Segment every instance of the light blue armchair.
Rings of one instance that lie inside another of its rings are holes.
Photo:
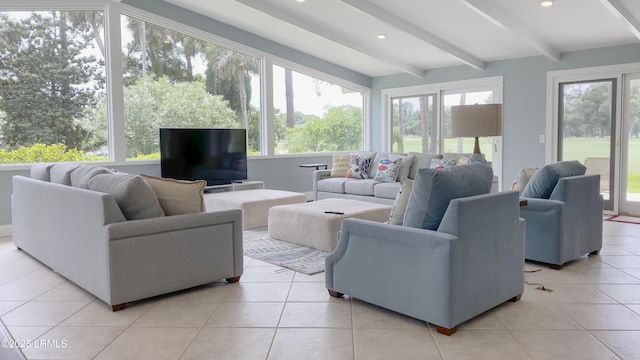
[[[338,246],[326,259],[326,285],[331,296],[340,297],[344,294],[434,324],[438,332],[447,335],[452,335],[460,324],[508,300],[518,301],[523,291],[524,249],[525,221],[519,218],[519,193],[515,191],[502,192],[465,197],[451,200],[436,231],[354,219],[343,220]]]
[[[603,201],[600,191],[600,175],[580,175],[559,178],[548,199],[542,198],[528,198],[523,191],[523,197],[527,200],[528,204],[520,209],[520,215],[527,221],[526,234],[525,259],[549,264],[551,268],[560,269],[568,262],[586,254],[597,254],[602,247],[603,229]]]

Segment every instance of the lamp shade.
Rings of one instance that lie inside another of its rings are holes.
[[[498,136],[502,134],[502,104],[477,104],[475,105],[463,105],[451,107],[451,118],[452,126],[451,133],[453,137],[473,137]]]

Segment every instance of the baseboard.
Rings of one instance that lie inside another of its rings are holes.
[[[12,225],[0,225],[0,238],[5,237],[11,237],[12,235]]]

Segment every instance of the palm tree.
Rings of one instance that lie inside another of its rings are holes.
[[[252,56],[234,51],[211,44],[211,46],[207,46],[204,51],[209,67],[218,79],[226,79],[235,83],[239,92],[240,106],[240,115],[245,128],[249,128],[247,98],[247,85],[245,80],[246,76],[259,72],[260,63],[258,59]]]
[[[69,13],[71,24],[75,27],[81,27],[86,26],[90,27],[97,45],[104,59],[106,59],[106,52],[103,38],[104,22],[104,11],[70,11]]]

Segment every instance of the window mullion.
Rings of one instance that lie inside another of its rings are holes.
[[[106,62],[108,102],[109,106],[108,116],[110,156],[112,161],[119,162],[125,162],[126,158],[126,148],[124,118],[124,92],[122,68],[122,60],[120,24],[120,4],[114,2],[108,6],[106,13],[105,32],[107,55],[108,60]]]

